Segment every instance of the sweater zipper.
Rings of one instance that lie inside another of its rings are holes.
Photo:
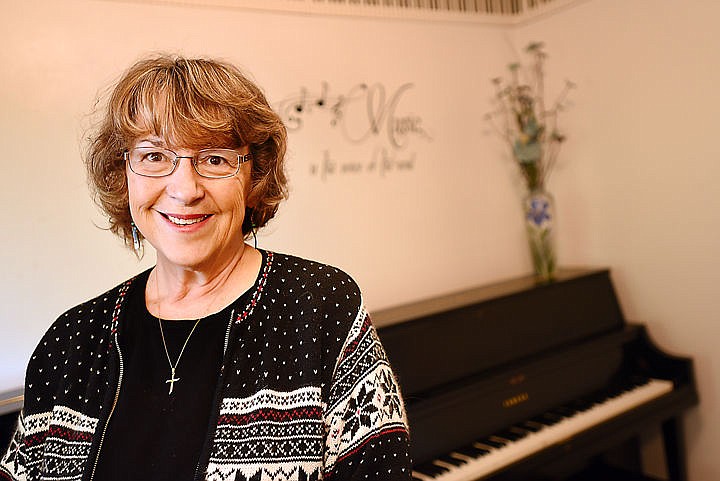
[[[123,359],[118,340],[117,331],[114,335],[114,339],[119,361],[119,376],[115,395],[111,409],[104,425],[98,448],[95,458],[91,474],[89,481],[93,481],[103,444],[110,421],[116,407],[119,397],[124,371],[124,366]]]
[[[217,389],[217,401],[215,407],[214,413],[218,413],[222,399],[221,393],[224,375],[225,359],[229,342],[229,339],[234,317],[235,309],[232,309],[225,336],[223,351],[223,362],[221,366],[221,370],[219,380],[219,385]],[[203,481],[199,476],[200,469],[204,456],[204,451],[198,460],[195,471],[195,474],[193,478],[194,481]],[[211,421],[207,431],[209,431],[211,427],[216,427],[217,421],[217,417],[211,417]]]

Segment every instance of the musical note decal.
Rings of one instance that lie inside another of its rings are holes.
[[[363,162],[349,161],[338,163],[327,149],[323,151],[323,159],[310,166],[310,173],[324,180],[333,175],[346,174],[375,173],[382,176],[392,172],[411,172],[416,164],[416,152],[408,152],[407,149],[413,138],[431,142],[432,138],[425,128],[423,118],[416,114],[402,112],[400,106],[407,93],[414,87],[414,83],[404,83],[392,91],[380,83],[371,84],[358,83],[342,94],[331,95],[329,83],[323,80],[318,91],[312,92],[305,86],[301,87],[298,93],[288,96],[274,106],[290,131],[300,131],[314,115],[320,121],[327,120],[329,126],[341,133],[342,137],[352,144],[362,144],[372,140],[376,144],[369,159]]]

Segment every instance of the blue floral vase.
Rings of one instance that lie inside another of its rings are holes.
[[[556,268],[556,256],[554,238],[555,212],[553,196],[541,188],[530,190],[524,201],[524,212],[531,256],[536,280],[542,283],[553,280]]]

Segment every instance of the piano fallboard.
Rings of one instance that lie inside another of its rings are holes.
[[[406,395],[419,393],[511,362],[606,332],[621,329],[625,322],[607,270],[576,270],[559,271],[557,282],[537,285],[532,277],[523,277],[488,286],[479,287],[372,313],[373,320],[380,328],[381,336]]]

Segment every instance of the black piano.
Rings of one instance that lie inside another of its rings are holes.
[[[23,397],[21,388],[0,392],[0,457],[4,454],[6,449],[10,442],[16,423],[19,412],[22,407]]]
[[[686,481],[686,472],[681,415],[698,401],[691,360],[666,354],[651,342],[644,326],[625,321],[607,270],[561,270],[554,282],[537,285],[531,276],[371,313],[403,390],[411,429],[414,478],[421,481],[648,480],[642,472],[638,435],[653,428],[662,430],[668,478],[672,481]]]

